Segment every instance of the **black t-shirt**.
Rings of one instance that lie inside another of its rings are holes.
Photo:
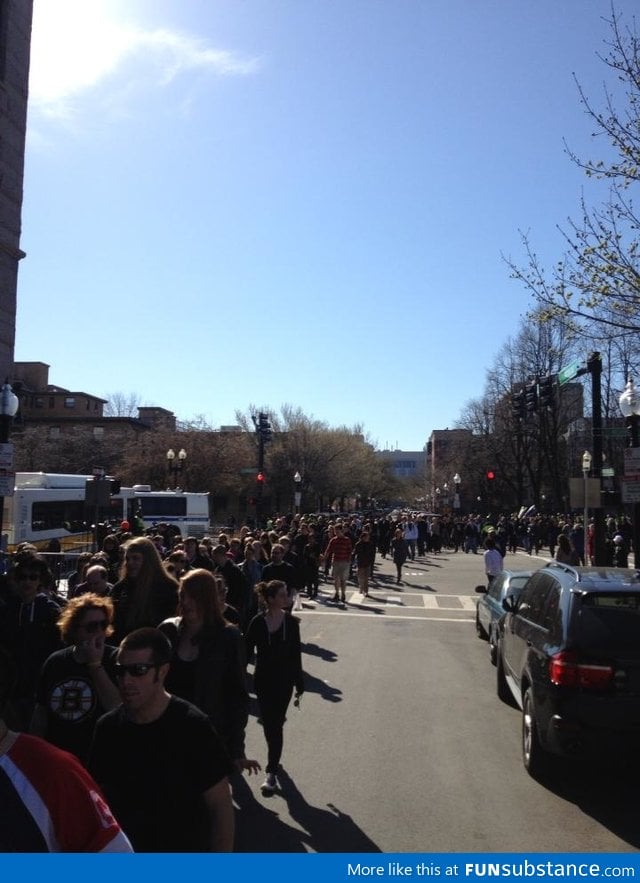
[[[110,807],[130,840],[136,852],[209,852],[209,818],[203,797],[205,792],[233,772],[234,767],[218,735],[206,716],[190,703],[172,696],[165,712],[156,720],[147,724],[137,724],[128,720],[122,706],[103,716],[97,724],[88,767],[103,790]]]
[[[47,741],[74,754],[86,763],[96,721],[107,711],[100,702],[89,668],[73,659],[73,647],[67,647],[50,655],[45,662],[41,671],[37,689],[37,702],[47,709],[47,727],[44,735]],[[117,648],[106,645],[102,662],[110,678],[115,682],[114,664]]]

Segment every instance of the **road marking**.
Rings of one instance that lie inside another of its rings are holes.
[[[305,607],[303,613],[308,616],[312,615],[360,618],[366,618],[377,619],[378,621],[391,619],[400,620],[407,622],[424,621],[450,623],[456,623],[475,624],[475,618],[461,617],[453,618],[437,616],[398,615],[383,611],[379,613],[358,611],[350,611],[346,609],[327,610],[313,609]]]
[[[448,595],[440,594],[428,595],[426,594],[422,596],[423,600],[423,604],[426,609],[435,609],[450,610],[461,609],[475,612],[477,603],[475,597],[460,595]]]

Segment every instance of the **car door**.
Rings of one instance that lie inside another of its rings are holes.
[[[521,684],[522,672],[532,656],[537,656],[540,650],[546,643],[548,630],[544,625],[545,610],[549,596],[557,582],[547,574],[539,572],[532,576],[524,588],[518,600],[516,609],[505,618],[502,640],[502,656],[507,677],[512,678],[517,685]]]
[[[486,594],[479,605],[479,619],[487,634],[489,634],[491,625],[503,615],[502,602],[505,584],[509,575],[501,572],[493,581]]]

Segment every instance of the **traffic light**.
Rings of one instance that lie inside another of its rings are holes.
[[[526,415],[526,409],[525,392],[523,388],[518,391],[511,394],[512,416],[516,419],[523,419]]]
[[[258,431],[264,443],[265,442],[271,441],[272,435],[272,428],[267,414],[260,412],[258,419]]]
[[[551,408],[554,406],[555,396],[555,390],[557,375],[548,375],[548,376],[541,378],[539,382],[539,406],[542,408]]]
[[[538,407],[538,385],[536,380],[525,387],[525,393],[526,409],[528,413],[534,413]]]
[[[489,468],[486,472],[486,477],[487,481],[493,481],[495,478],[495,471]]]
[[[265,481],[265,477],[264,473],[260,472],[257,473],[256,479],[259,485],[259,486],[263,486]]]

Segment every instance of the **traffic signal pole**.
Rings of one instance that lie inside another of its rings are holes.
[[[592,385],[592,433],[593,461],[592,472],[594,477],[601,483],[603,454],[602,411],[601,386],[602,362],[600,352],[593,352],[588,358],[586,368],[591,375]],[[597,566],[604,566],[606,557],[605,534],[605,515],[600,496],[599,504],[594,511],[594,559],[593,564]],[[584,524],[585,561],[587,543],[588,525]]]

